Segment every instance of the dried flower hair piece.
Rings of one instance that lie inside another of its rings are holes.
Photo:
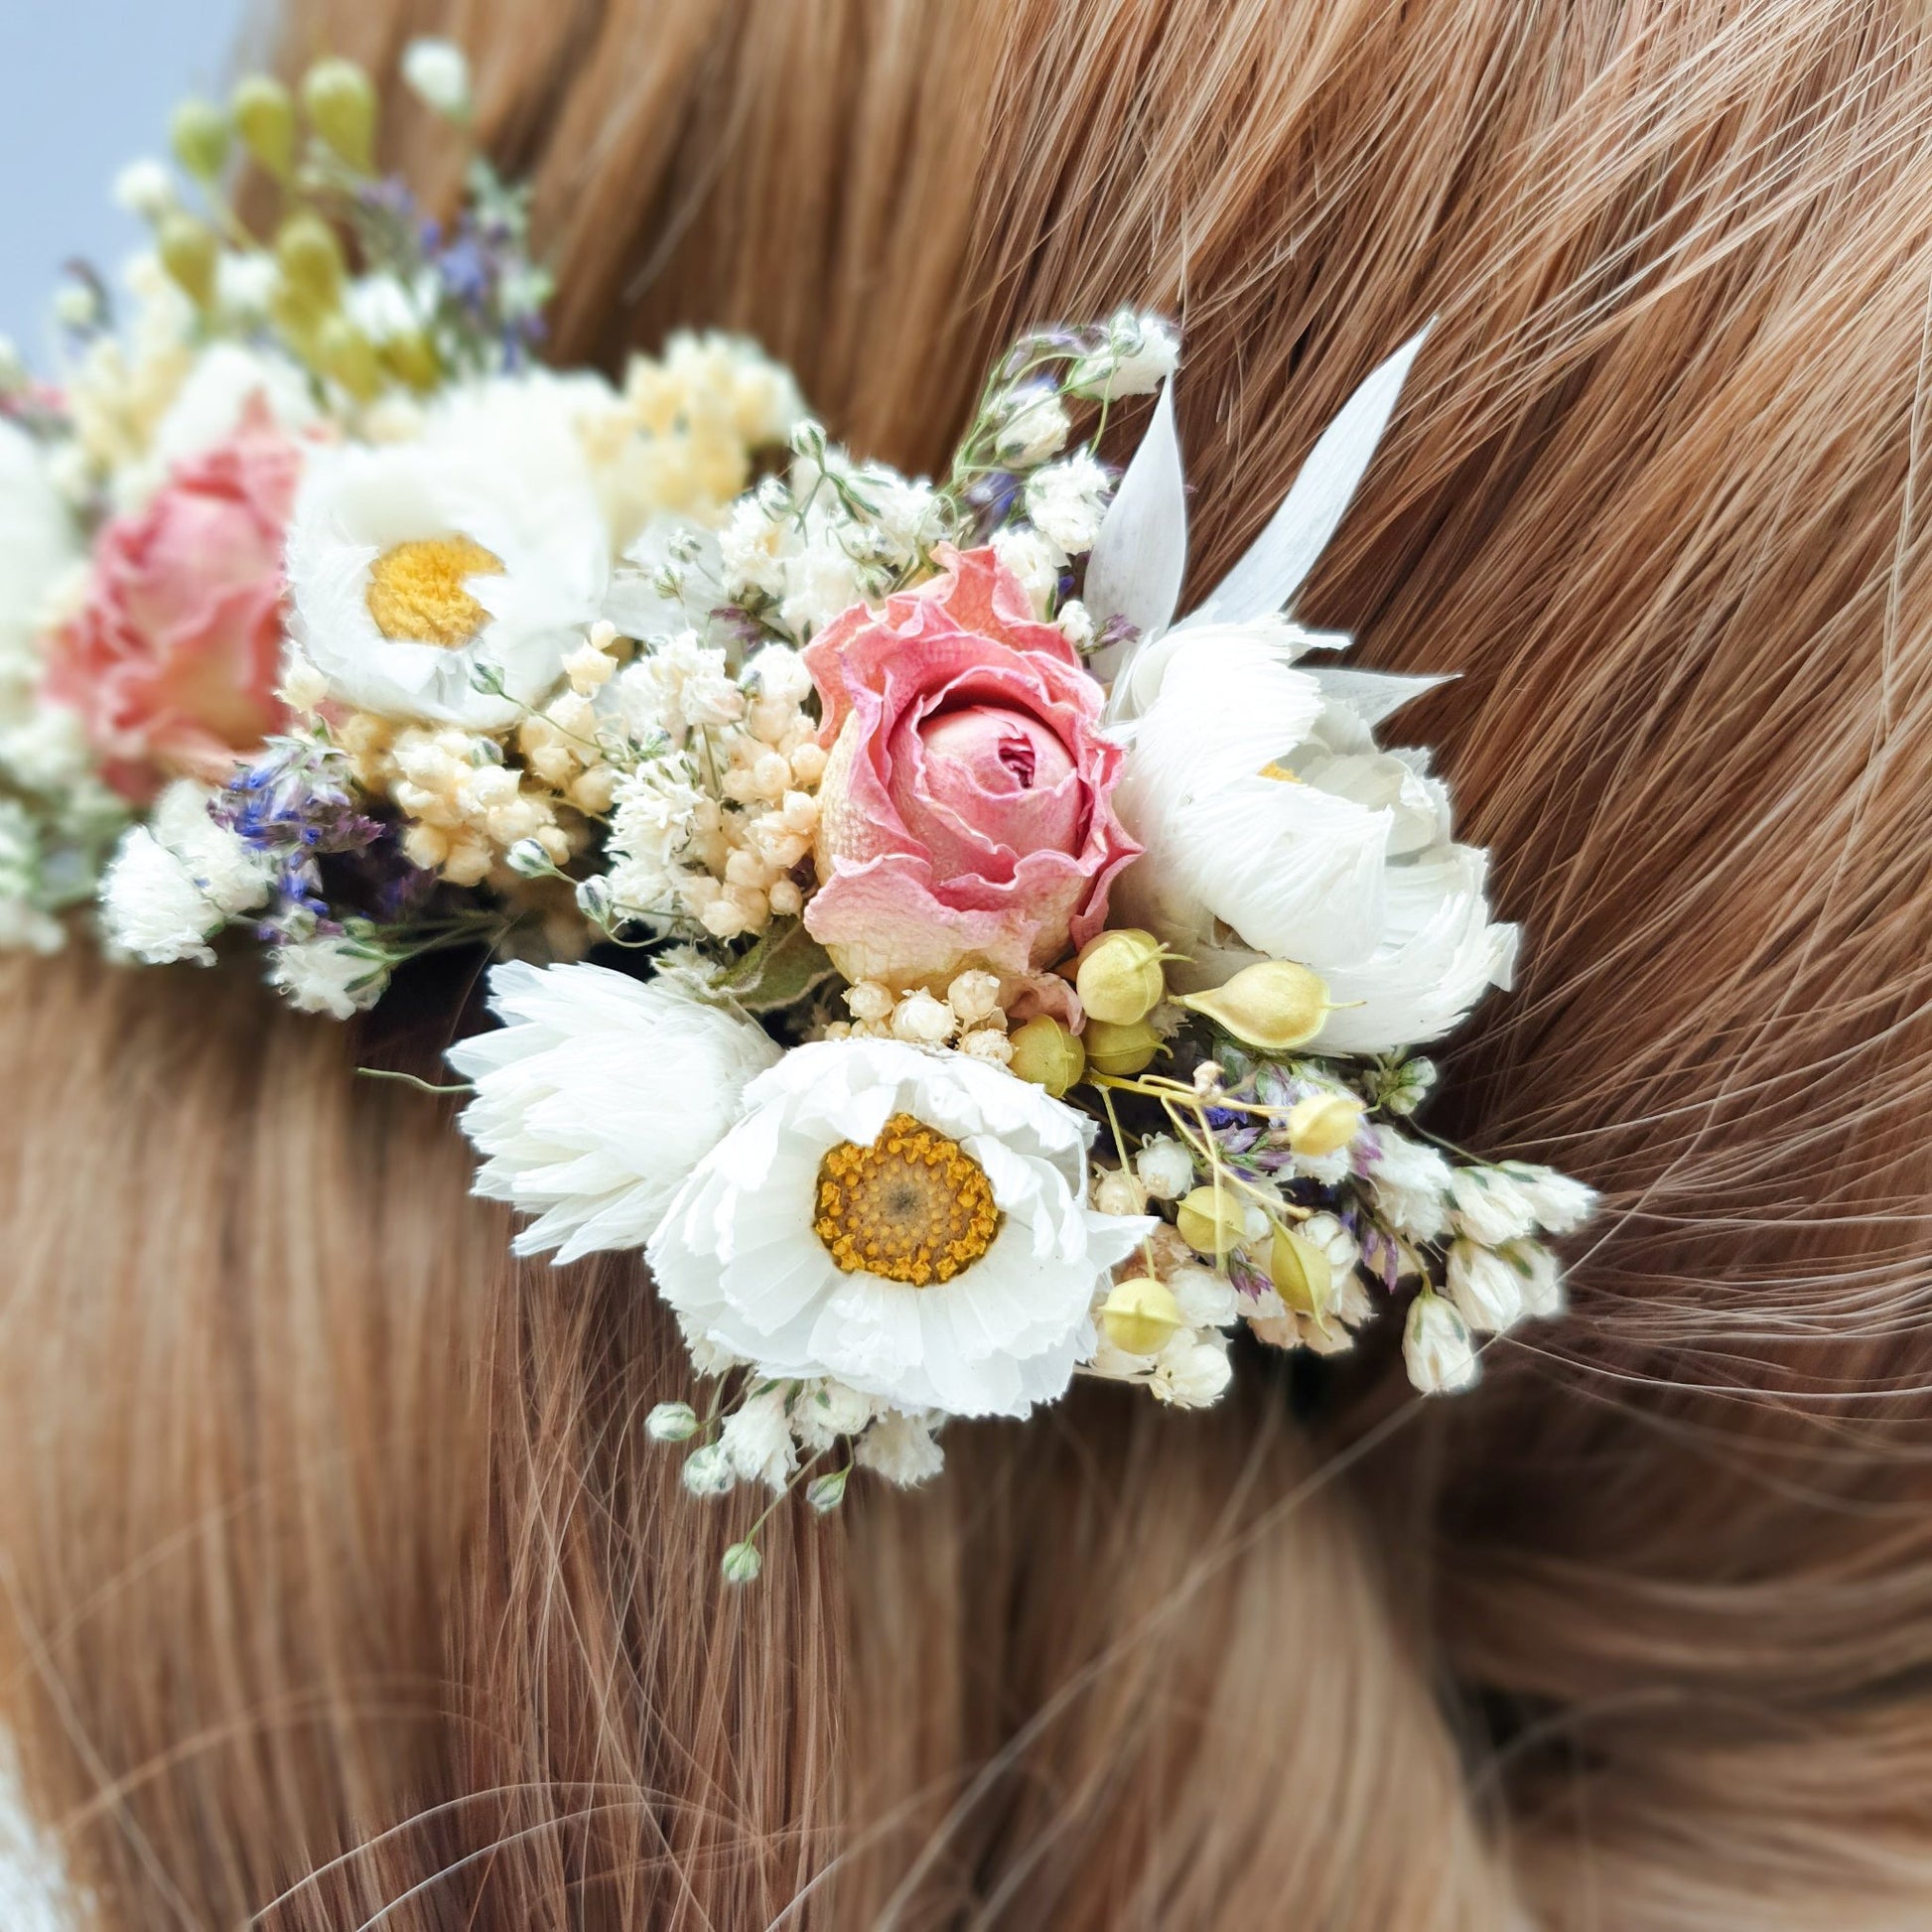
[[[155,242],[130,272],[135,325],[116,335],[96,283],[68,299],[69,358],[57,384],[0,367],[0,938],[52,950],[69,908],[90,902],[109,950],[136,961],[212,963],[232,930],[265,946],[267,976],[297,1008],[347,1018],[377,1001],[402,962],[445,946],[491,946],[494,1029],[454,1048],[482,1192],[520,1211],[519,1253],[641,1249],[686,1337],[698,1390],[648,1419],[701,1496],[755,1483],[834,1509],[855,1466],[909,1484],[934,1473],[946,1420],[1029,1413],[1083,1375],[1135,1384],[1178,1408],[1215,1402],[1231,1378],[1231,1338],[1333,1354],[1390,1308],[1412,1382],[1432,1393],[1475,1380],[1478,1339],[1562,1307],[1553,1239],[1590,1214],[1590,1189],[1541,1166],[1470,1161],[1416,1124],[1437,1075],[1423,1052],[1509,976],[1518,935],[1490,917],[1484,853],[1454,840],[1449,795],[1424,753],[1380,744],[1387,720],[1432,681],[1336,667],[1347,638],[1305,630],[1289,613],[1372,459],[1424,337],[1369,374],[1246,555],[1191,613],[1177,615],[1188,541],[1172,326],[1140,312],[1028,334],[995,366],[945,479],[910,479],[832,443],[785,371],[739,339],[682,336],[612,382],[535,364],[547,281],[526,254],[523,195],[473,157],[464,208],[447,227],[372,169],[375,93],[358,69],[324,62],[293,99],[262,77],[176,117],[181,179],[148,162],[122,178]],[[468,69],[447,43],[417,43],[404,59],[410,85],[468,139]],[[224,189],[236,142],[283,188],[275,228],[248,235]],[[1137,454],[1118,474],[1100,444],[1119,406],[1153,396]],[[734,1581],[758,1574],[756,1535],[725,1558]]]

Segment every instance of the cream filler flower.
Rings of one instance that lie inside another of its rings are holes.
[[[438,408],[419,442],[375,448],[345,446],[316,454],[308,467],[288,536],[288,567],[298,639],[339,700],[385,716],[502,730],[558,684],[563,659],[603,612],[611,577],[611,538],[579,441],[551,385],[526,385],[505,379],[481,385]]]
[[[960,1415],[1021,1414],[1059,1395],[1096,1344],[1089,1308],[1109,1269],[1133,1253],[1154,1224],[1142,1217],[1099,1215],[1084,1204],[1091,1123],[1027,1083],[973,1057],[887,1040],[850,1039],[799,1046],[745,1089],[743,1117],[682,1187],[647,1251],[659,1290],[693,1338],[726,1347],[771,1378],[832,1378],[895,1406]]]

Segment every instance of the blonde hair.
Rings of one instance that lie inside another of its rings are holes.
[[[1555,1159],[1607,1190],[1611,1212],[1578,1258],[1571,1317],[1492,1348],[1481,1394],[1419,1412],[1373,1354],[1308,1389],[1254,1357],[1222,1411],[1174,1419],[1097,1390],[1031,1424],[954,1430],[946,1477],[915,1498],[857,1491],[841,1521],[779,1513],[757,1591],[715,1584],[740,1505],[697,1510],[640,1431],[678,1356],[634,1259],[517,1269],[435,1103],[352,1078],[371,1058],[430,1072],[464,988],[432,985],[375,1039],[281,1014],[243,981],[57,962],[10,969],[0,1043],[8,1280],[0,1333],[2,1682],[32,1793],[104,1927],[1214,1926],[1644,1928],[1906,1923],[1927,1910],[1932,1509],[1923,1465],[1932,897],[1927,544],[1916,507],[1932,281],[1932,53],[1922,9],[1893,0],[1516,6],[1499,0],[302,0],[287,27],[292,60],[326,46],[387,71],[411,34],[450,30],[475,50],[485,138],[538,180],[537,223],[559,276],[557,357],[611,361],[680,322],[755,330],[852,443],[912,466],[939,460],[988,354],[1018,324],[1147,302],[1178,314],[1200,582],[1238,553],[1353,382],[1430,316],[1437,323],[1390,440],[1304,607],[1373,663],[1460,673],[1403,724],[1446,750],[1469,836],[1497,847],[1499,903],[1533,934],[1525,974],[1449,1052],[1451,1139]],[[434,131],[398,101],[386,137],[393,158],[433,166]]]

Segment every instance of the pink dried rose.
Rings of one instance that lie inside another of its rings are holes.
[[[1109,802],[1123,754],[1098,731],[1103,694],[1059,629],[1035,620],[1020,581],[986,548],[941,554],[944,575],[888,601],[882,613],[859,605],[833,621],[803,654],[824,705],[821,742],[832,750],[821,786],[816,861],[820,884],[804,921],[845,975],[902,986],[942,982],[968,964],[1019,978],[1045,970],[1103,927],[1110,882],[1141,850],[1125,834]]]
[[[301,448],[275,426],[257,400],[229,440],[178,467],[144,509],[109,520],[94,541],[89,591],[83,608],[53,639],[46,684],[49,697],[77,711],[110,785],[134,802],[147,802],[168,777],[186,775],[216,782],[278,726],[282,712],[274,695],[282,643],[282,544],[301,470]]]

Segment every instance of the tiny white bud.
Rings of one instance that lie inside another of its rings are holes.
[[[652,1440],[661,1443],[678,1443],[688,1440],[699,1428],[699,1419],[690,1405],[682,1402],[658,1403],[646,1417],[646,1432]]]
[[[684,1487],[694,1495],[705,1497],[721,1495],[734,1487],[738,1475],[722,1443],[711,1443],[692,1452],[683,1463],[681,1478]]]
[[[536,837],[528,837],[515,841],[506,854],[506,862],[511,870],[520,876],[532,878],[548,876],[555,868],[549,854]]]
[[[849,1468],[841,1468],[813,1480],[807,1485],[806,1498],[809,1505],[816,1513],[825,1514],[837,1509],[843,1500],[849,1474]]]
[[[613,907],[613,893],[608,879],[602,875],[596,875],[579,883],[576,892],[576,902],[581,912],[593,922],[602,925],[609,923]]]
[[[136,160],[123,167],[115,177],[112,190],[113,200],[121,209],[150,221],[158,221],[178,205],[178,197],[173,177],[164,163],[150,157]]]
[[[1190,1190],[1194,1183],[1194,1164],[1192,1155],[1179,1141],[1163,1135],[1145,1143],[1136,1160],[1136,1170],[1149,1195],[1160,1200],[1176,1200]]]
[[[1405,1326],[1403,1349],[1405,1365],[1413,1386],[1426,1395],[1460,1391],[1474,1384],[1481,1370],[1467,1328],[1455,1309],[1442,1297],[1425,1291],[1412,1304]]]
[[[726,1552],[722,1561],[722,1574],[727,1582],[734,1585],[745,1585],[756,1581],[761,1572],[761,1558],[757,1546],[748,1541],[732,1545]]]
[[[402,56],[401,70],[405,82],[430,108],[454,121],[467,120],[472,108],[471,79],[468,61],[462,50],[446,39],[423,37],[411,42]]]

